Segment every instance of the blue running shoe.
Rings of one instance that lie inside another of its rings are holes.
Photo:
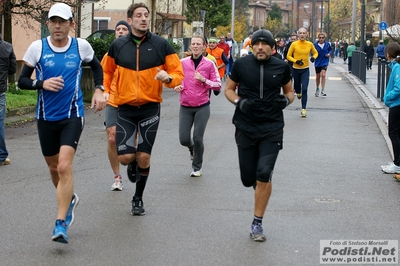
[[[261,224],[252,224],[251,229],[250,236],[254,241],[259,242],[264,242],[266,241],[266,237],[263,232],[263,229]]]
[[[68,242],[67,230],[67,226],[65,222],[62,220],[56,220],[56,222],[53,231],[52,241],[58,242],[60,243],[67,244]]]
[[[79,198],[77,194],[75,193],[74,193],[71,201],[70,206],[67,213],[65,222],[68,228],[73,224],[74,220],[74,211],[77,206],[79,202]]]

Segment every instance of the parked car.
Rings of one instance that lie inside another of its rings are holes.
[[[86,39],[91,38],[95,39],[99,38],[103,40],[109,35],[113,35],[115,31],[112,29],[103,29],[105,30],[100,30],[96,31],[89,35]]]

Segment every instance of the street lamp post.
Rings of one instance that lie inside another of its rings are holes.
[[[324,0],[322,0],[321,7],[321,24],[320,28],[321,30],[320,32],[322,33],[324,29],[323,26],[323,20],[324,6]]]
[[[330,34],[330,0],[328,0],[328,6],[327,21],[327,36],[330,40],[331,39]]]
[[[312,3],[312,42],[314,42],[316,38],[316,27],[315,23],[316,17],[316,11],[315,13],[316,7],[316,0],[313,0]]]
[[[382,9],[383,5],[382,7],[382,2],[381,0],[377,0],[377,2],[381,3],[379,5],[379,10],[380,14],[379,17],[379,21],[383,21],[382,14]],[[379,40],[382,40],[382,31],[383,30],[379,29]]]
[[[206,11],[204,10],[200,10],[200,14],[202,18],[203,24],[203,35],[205,38],[205,21]]]
[[[361,9],[361,31],[360,46],[360,50],[363,51],[364,51],[364,47],[365,31],[365,0],[362,0]],[[365,71],[365,68],[364,69]]]
[[[232,0],[231,16],[231,30],[232,40],[234,40],[234,20],[235,16],[234,18],[235,14],[235,0]]]

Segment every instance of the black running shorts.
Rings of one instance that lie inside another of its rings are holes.
[[[257,180],[263,182],[271,182],[274,168],[279,152],[282,148],[282,142],[272,142],[265,138],[253,138],[246,135],[236,128],[235,139],[238,147],[239,163],[241,178],[243,185],[247,187],[253,186]]]
[[[64,145],[71,146],[76,150],[82,132],[84,127],[84,117],[78,118],[69,118],[64,120],[58,121],[53,121],[37,120],[38,133],[43,156],[53,156],[59,153],[60,147]]]
[[[319,73],[323,70],[327,71],[328,66],[323,66],[321,67],[315,67],[315,71],[317,75]]]
[[[128,154],[132,154],[136,151],[143,152],[151,154],[152,148],[155,141],[160,119],[160,103],[149,103],[144,105],[138,106],[125,105],[119,106],[117,120],[116,135],[117,151],[118,155]],[[138,134],[137,148],[135,148],[135,139]]]

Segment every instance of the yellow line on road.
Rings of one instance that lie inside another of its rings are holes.
[[[340,77],[327,77],[328,80],[334,80],[339,81],[343,79]],[[315,80],[316,78],[316,76],[310,76],[310,80],[311,79]]]

